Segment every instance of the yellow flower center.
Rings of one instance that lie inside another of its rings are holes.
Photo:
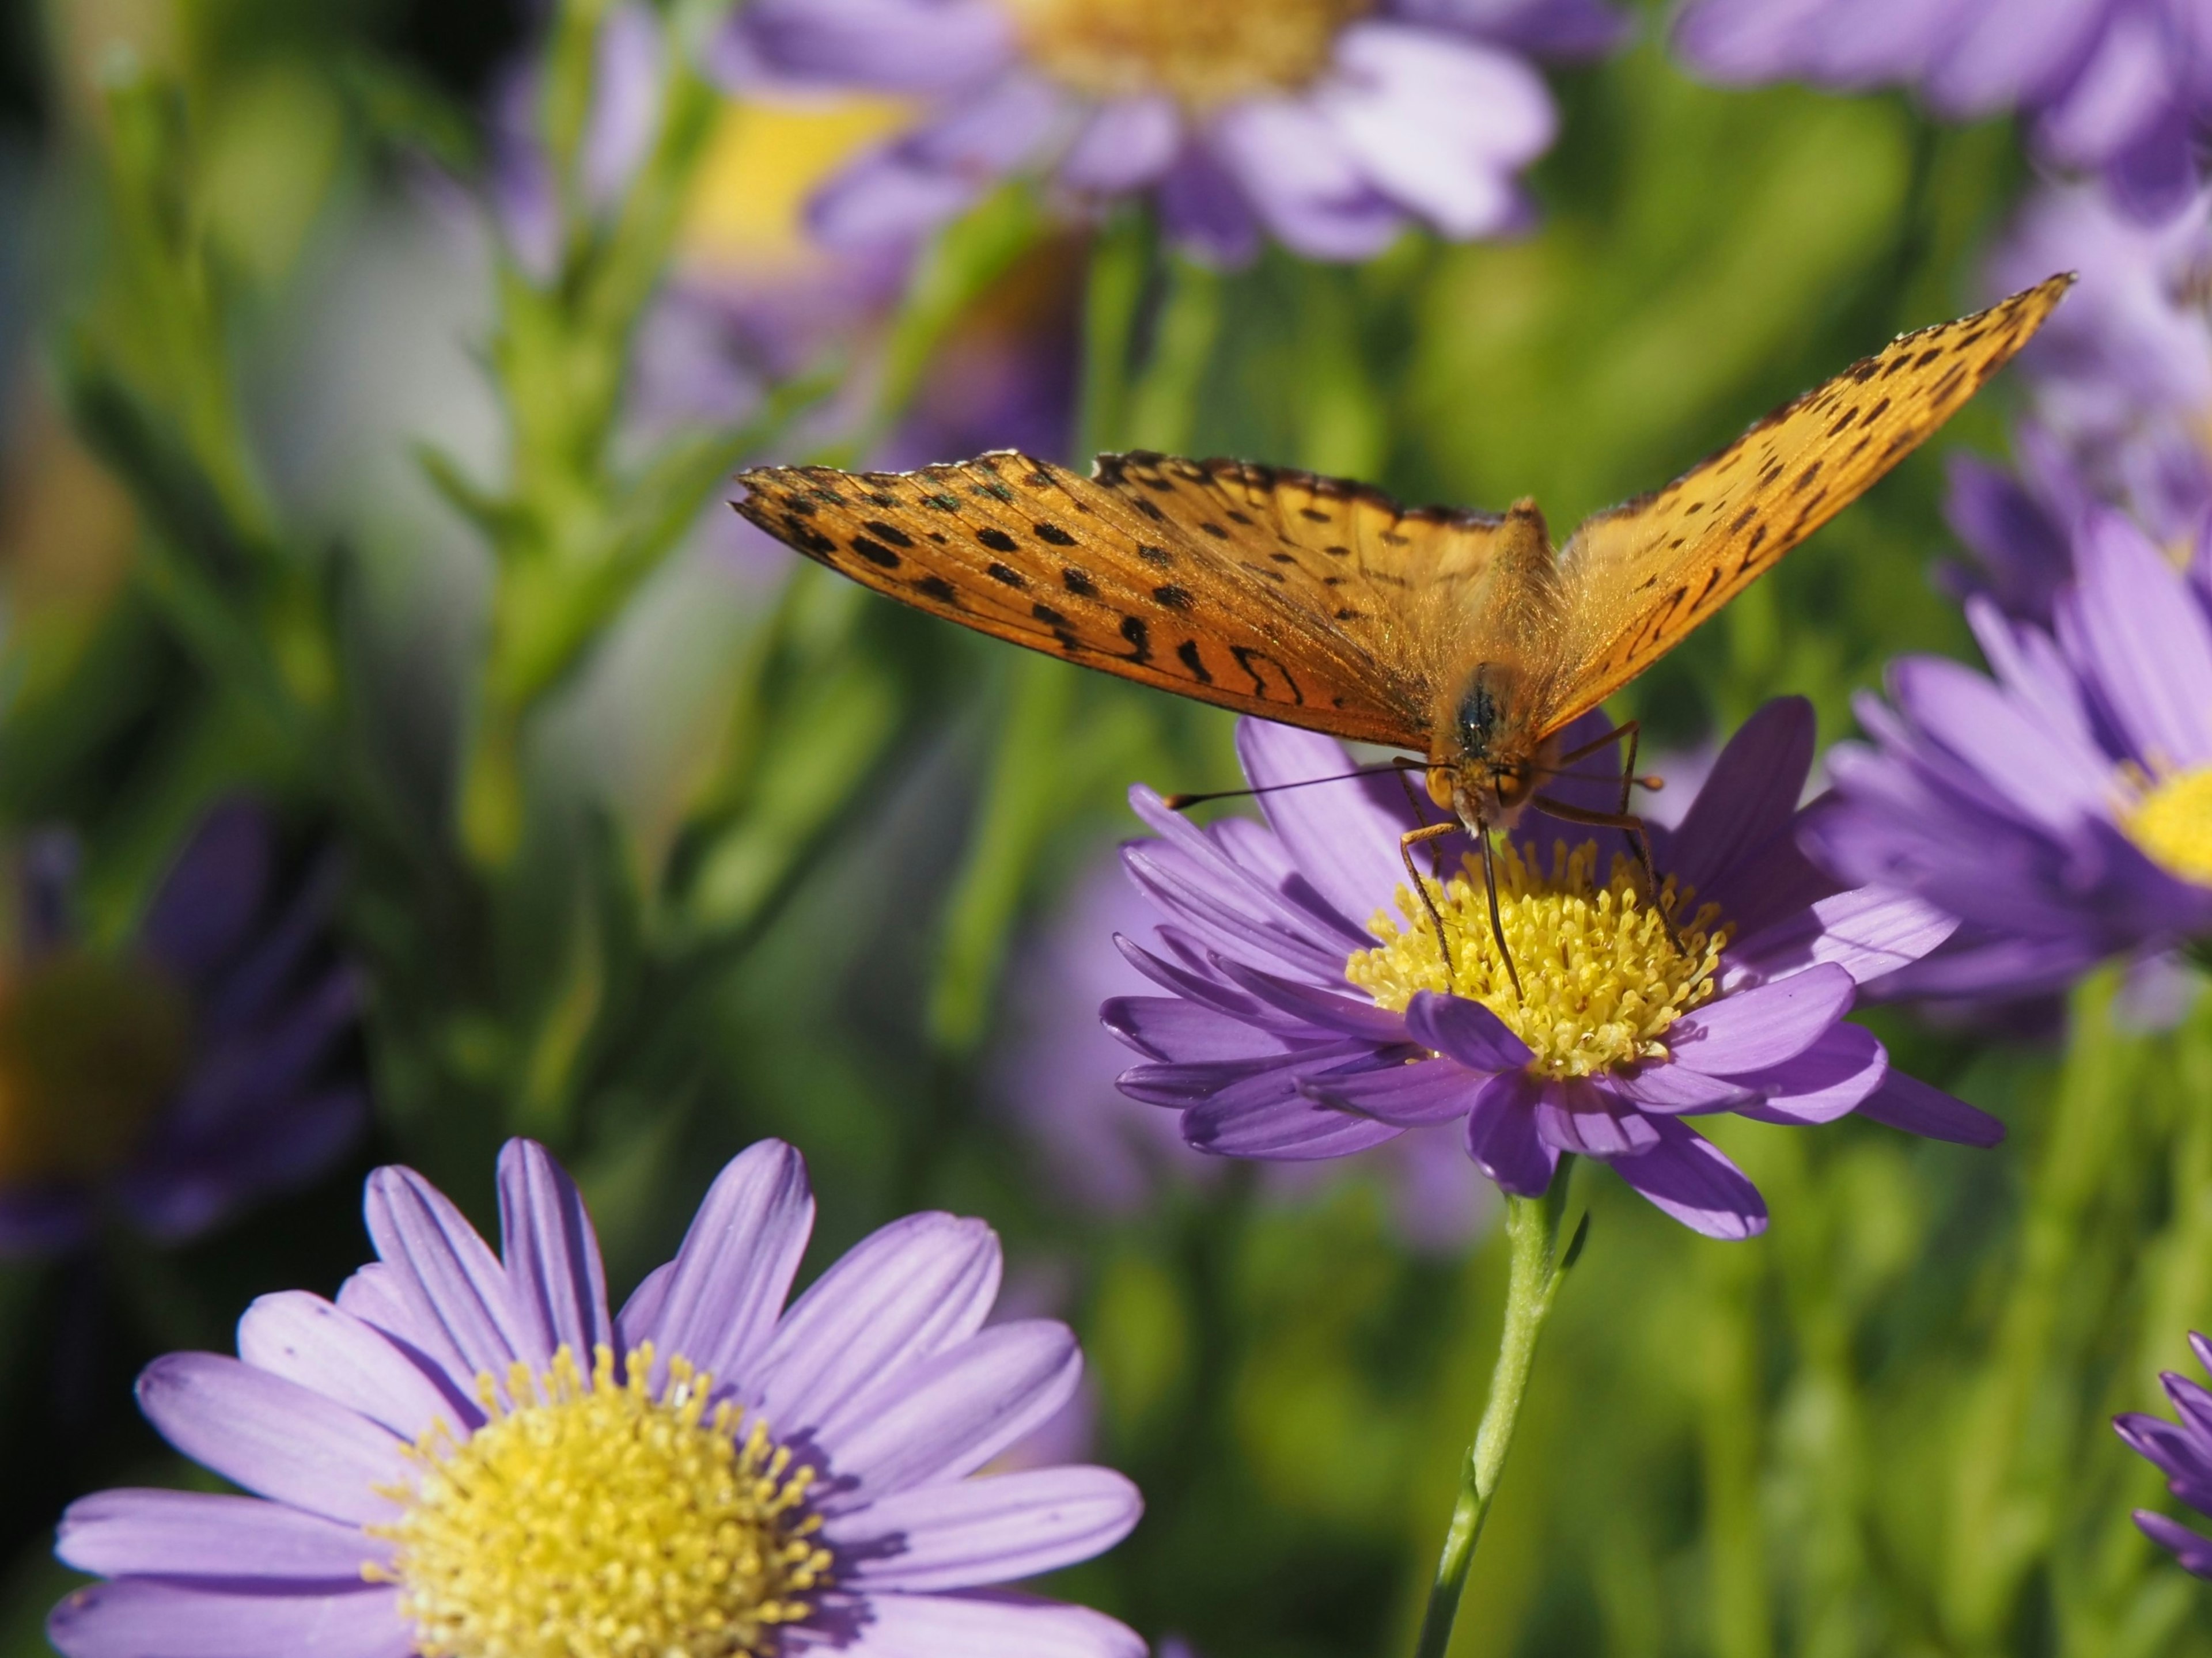
[[[1296,89],[1314,79],[1327,65],[1335,38],[1347,24],[1371,9],[1374,0],[1008,0],[1028,56],[1056,79],[1081,93],[1107,99],[1164,93],[1188,110],[1203,112],[1243,96]]]
[[[775,1443],[758,1417],[740,1438],[740,1412],[726,1401],[704,1418],[712,1377],[672,1356],[662,1396],[647,1392],[654,1354],[649,1343],[629,1354],[618,1382],[611,1349],[600,1345],[587,1382],[565,1345],[541,1378],[516,1365],[503,1403],[490,1376],[477,1380],[489,1421],[458,1443],[441,1422],[410,1453],[420,1470],[413,1485],[389,1492],[404,1509],[397,1522],[368,1529],[398,1545],[392,1568],[365,1568],[372,1579],[397,1582],[422,1658],[757,1658],[776,1652],[778,1628],[806,1617],[831,1564],[805,1500],[814,1474]]]
[[[187,1005],[173,983],[148,962],[72,952],[35,963],[0,985],[0,1182],[94,1176],[125,1161],[183,1072],[189,1049],[190,1023]]]
[[[1455,993],[1486,1005],[1534,1052],[1530,1070],[1552,1078],[1576,1077],[1666,1054],[1662,1035],[1677,1018],[1711,999],[1727,933],[1717,905],[1706,904],[1679,927],[1681,950],[1670,943],[1660,914],[1644,903],[1636,865],[1618,855],[1602,887],[1595,881],[1597,845],[1555,843],[1548,874],[1502,838],[1495,853],[1500,921],[1522,990],[1517,994],[1497,950],[1480,865],[1470,856],[1447,883],[1425,882],[1442,915],[1453,952],[1449,973],[1429,912],[1407,887],[1396,892],[1397,918],[1379,910],[1369,925],[1382,944],[1348,958],[1346,977],[1385,1008],[1401,1011],[1419,990]],[[1678,915],[1695,896],[1668,878],[1659,896],[1668,914]]]
[[[2193,882],[2212,885],[2212,766],[2176,774],[2151,786],[2133,808],[2122,815],[2121,826],[2148,858],[2169,872]]]

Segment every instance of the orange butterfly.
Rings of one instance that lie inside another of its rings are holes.
[[[2063,274],[1966,319],[1911,333],[1772,414],[1663,489],[1591,517],[1555,553],[1541,513],[1526,499],[1502,515],[1400,505],[1367,485],[1246,463],[1135,453],[1099,456],[1091,477],[1010,451],[905,474],[852,473],[814,466],[743,472],[744,517],[804,554],[889,596],[986,633],[1142,683],[1244,713],[1425,755],[1431,796],[1458,820],[1410,834],[1411,843],[1465,825],[1487,854],[1486,829],[1510,824],[1526,804],[1562,818],[1627,829],[1656,890],[1640,823],[1626,810],[1634,762],[1632,725],[1629,756],[1620,814],[1595,814],[1537,793],[1538,780],[1579,756],[1559,752],[1559,733],[1644,670],[1937,430],[2037,331],[2074,279]]]

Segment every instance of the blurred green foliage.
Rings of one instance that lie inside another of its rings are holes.
[[[465,166],[484,148],[475,112],[376,9],[118,3],[48,9],[40,191],[9,210],[43,249],[27,398],[56,403],[133,507],[112,580],[40,587],[14,549],[0,810],[15,828],[66,818],[85,832],[94,919],[118,932],[192,814],[217,791],[250,782],[343,841],[354,871],[347,926],[373,974],[376,1143],[317,1190],[172,1256],[115,1237],[93,1260],[0,1271],[0,1439],[9,1506],[0,1655],[41,1651],[40,1614],[66,1580],[45,1553],[59,1504],[100,1484],[191,1478],[129,1412],[129,1373],[164,1345],[218,1345],[252,1293],[334,1284],[362,1253],[352,1193],[372,1158],[412,1161],[485,1218],[492,1148],[518,1131],[553,1143],[584,1180],[618,1286],[665,1257],[721,1159],[769,1133],[807,1152],[823,1206],[816,1263],[899,1211],[935,1204],[989,1217],[1019,1268],[1056,1275],[1097,1380],[1099,1453],[1139,1479],[1150,1515],[1131,1541],[1062,1587],[1216,1658],[1358,1658],[1406,1650],[1495,1345],[1504,1263],[1496,1239],[1446,1260],[1407,1254],[1369,1179],[1291,1205],[1241,1170],[1121,1221],[1089,1217],[1053,1189],[985,1088],[1006,1029],[1009,952],[1127,821],[1121,790],[1230,781],[1225,720],[955,633],[812,573],[738,583],[689,538],[735,461],[766,448],[854,460],[893,425],[958,319],[1046,234],[1038,203],[1009,190],[945,236],[878,341],[874,399],[820,416],[837,362],[781,387],[750,420],[638,438],[623,423],[638,326],[664,273],[713,100],[679,70],[647,162],[612,210],[586,205],[574,179],[596,9],[567,8],[549,50],[544,119],[563,185],[557,269],[483,264],[477,331],[446,343],[495,395],[501,429],[471,450],[363,421],[340,440],[419,454],[437,495],[331,504],[272,471],[317,288],[366,250],[424,154]],[[2126,1521],[2158,1485],[2106,1428],[2212,1315],[2212,1016],[2153,1038],[2118,1029],[2106,982],[2082,990],[2063,1053],[1881,1021],[1899,1062],[2003,1115],[2014,1138],[1995,1155],[1910,1143],[1866,1124],[1728,1136],[1775,1212],[1760,1243],[1699,1241],[1587,1169],[1593,1235],[1555,1321],[1451,1650],[1460,1658],[2177,1656],[2212,1650],[2201,1595]],[[1760,413],[1900,329],[1953,313],[1976,295],[1976,258],[2023,182],[2008,131],[1933,129],[1901,102],[1694,87],[1650,43],[1561,82],[1565,137],[1534,176],[1543,226],[1516,245],[1452,248],[1414,238],[1364,269],[1316,268],[1275,253],[1227,276],[1178,262],[1133,218],[1105,226],[1091,252],[1081,428],[1091,441],[1249,455],[1370,477],[1406,495],[1494,507],[1534,494],[1557,525],[1659,482]],[[1941,453],[1922,453],[1634,689],[1627,701],[1669,743],[1692,744],[1784,689],[1811,695],[1831,738],[1893,653],[1965,647],[1960,620],[1925,578],[1941,550]],[[691,665],[625,697],[612,662],[659,616]],[[2001,398],[1956,422],[1945,443],[2001,448]],[[651,784],[623,780],[632,749],[674,752]]]

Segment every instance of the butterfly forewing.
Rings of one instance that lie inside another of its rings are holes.
[[[1561,726],[1634,678],[1788,551],[1856,498],[1949,418],[2034,332],[2073,281],[2060,275],[1978,314],[1908,335],[1759,422],[1735,442],[1657,493],[1595,516],[1579,527],[1560,556],[1565,627],[1547,725]]]
[[[1109,458],[1099,480],[1009,451],[910,473],[856,475],[819,467],[770,468],[739,475],[749,495],[736,506],[750,521],[809,556],[890,597],[993,635],[1201,701],[1353,739],[1412,748],[1425,744],[1426,684],[1387,665],[1300,587],[1267,575],[1276,541],[1249,508],[1224,523],[1225,512],[1194,520],[1163,505],[1170,494],[1116,473],[1121,458]]]

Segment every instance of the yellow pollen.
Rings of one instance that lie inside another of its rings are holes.
[[[1662,1035],[1675,1019],[1713,997],[1719,957],[1728,938],[1717,905],[1706,904],[1678,927],[1682,948],[1677,952],[1657,912],[1644,904],[1637,866],[1617,855],[1605,885],[1595,883],[1596,844],[1555,842],[1548,874],[1503,839],[1495,851],[1500,920],[1524,994],[1517,994],[1496,949],[1480,865],[1471,856],[1445,884],[1425,881],[1443,918],[1454,958],[1448,976],[1434,924],[1419,899],[1402,885],[1395,896],[1398,918],[1379,910],[1369,925],[1382,944],[1348,958],[1346,977],[1383,1007],[1401,1011],[1418,991],[1450,992],[1486,1005],[1534,1051],[1530,1070],[1551,1078],[1577,1077],[1667,1054]],[[1679,916],[1695,896],[1667,879],[1660,895],[1668,914]]]
[[[2148,788],[2134,807],[2122,815],[2121,826],[2148,858],[2169,872],[2193,882],[2212,885],[2212,767],[2203,767],[2168,776]]]
[[[1106,99],[1164,93],[1190,112],[1203,112],[1243,96],[1299,88],[1316,77],[1328,64],[1335,39],[1346,25],[1371,9],[1375,0],[1008,0],[1028,55],[1049,75],[1079,92]]]
[[[422,1658],[763,1658],[778,1651],[777,1630],[806,1617],[832,1564],[805,1499],[813,1478],[757,1417],[740,1437],[740,1411],[726,1401],[705,1416],[712,1376],[672,1356],[660,1398],[647,1391],[654,1351],[647,1343],[629,1354],[619,1382],[611,1349],[599,1345],[588,1382],[564,1345],[542,1376],[515,1365],[503,1398],[489,1374],[477,1384],[489,1420],[462,1441],[438,1423],[409,1453],[418,1469],[412,1484],[386,1492],[404,1506],[400,1519],[368,1530],[397,1545],[392,1568],[364,1567],[372,1580],[396,1582]]]

